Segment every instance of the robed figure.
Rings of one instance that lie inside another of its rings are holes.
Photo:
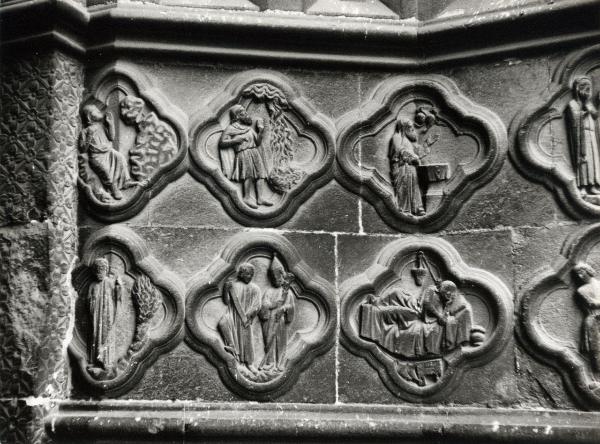
[[[264,122],[260,119],[253,120],[242,105],[231,106],[230,113],[230,122],[221,135],[219,142],[219,147],[222,170],[225,177],[232,181],[243,183],[243,200],[250,208],[256,208],[260,205],[273,205],[266,197],[268,186],[266,181],[269,175],[268,167],[261,150],[261,145],[265,129]],[[254,192],[257,199],[251,198]]]
[[[81,153],[87,153],[90,168],[98,177],[104,188],[110,192],[114,199],[122,199],[122,189],[136,185],[136,182],[131,180],[126,161],[123,155],[112,147],[115,134],[114,121],[111,113],[103,113],[97,105],[92,103],[87,105],[83,108],[84,122],[84,127],[81,133],[79,144]]]
[[[295,311],[295,295],[290,285],[294,277],[292,273],[287,273],[279,259],[274,255],[269,269],[269,273],[273,287],[265,290],[262,297],[261,308],[259,315],[262,325],[264,347],[265,355],[260,365],[260,369],[283,371],[285,366],[285,361],[288,342],[288,335],[289,325],[293,322]]]
[[[244,263],[239,266],[236,280],[226,282],[223,291],[223,301],[228,308],[219,321],[218,328],[222,335],[226,350],[234,356],[239,363],[244,364],[252,371],[256,371],[254,364],[254,356],[252,328],[252,324],[261,307],[261,300],[260,289],[255,283],[251,282],[254,276],[254,266],[249,263]]]
[[[577,186],[583,194],[600,194],[600,162],[598,116],[598,112],[592,101],[592,83],[590,77],[580,77],[573,82],[573,92],[574,98],[569,102],[566,113],[570,140],[572,162],[575,168]]]
[[[584,263],[579,263],[574,267],[573,271],[577,279],[581,285],[576,289],[576,294],[583,306],[585,315],[582,328],[582,339],[581,350],[590,359],[593,370],[598,380],[600,380],[600,281],[595,277],[596,273],[594,269],[589,265]]]
[[[425,210],[423,204],[422,194],[419,185],[416,166],[420,165],[420,147],[418,144],[418,136],[412,121],[405,119],[399,119],[397,123],[396,131],[392,137],[389,154],[391,179],[396,199],[398,209],[402,212],[420,216],[425,214]]]
[[[123,291],[123,285],[119,276],[114,279],[108,276],[109,264],[106,258],[99,258],[94,261],[93,270],[95,279],[88,287],[88,300],[90,316],[92,321],[92,336],[89,351],[89,369],[100,369],[110,372],[113,368],[115,361],[115,343],[116,339],[115,322],[118,304],[121,300]]]
[[[372,340],[391,352],[407,358],[415,358],[438,357],[461,346],[469,343],[473,327],[471,306],[458,291],[454,282],[447,280],[426,289],[421,300],[402,290],[392,292],[382,298],[371,298],[361,308],[360,333],[362,337]]]

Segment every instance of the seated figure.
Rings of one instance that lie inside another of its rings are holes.
[[[360,334],[363,338],[372,340],[387,350],[402,357],[411,359],[438,357],[463,345],[469,344],[473,328],[471,307],[452,281],[442,281],[439,286],[433,285],[425,290],[421,302],[403,290],[393,292],[381,298],[372,297],[361,308]]]

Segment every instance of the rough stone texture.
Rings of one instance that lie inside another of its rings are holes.
[[[0,391],[3,401],[4,412],[14,411],[17,419],[10,428],[14,441],[8,438],[6,442],[39,442],[43,435],[42,420],[49,402],[42,400],[33,408],[24,404],[23,397],[62,398],[67,394],[68,376],[65,360],[66,340],[70,327],[73,295],[70,280],[70,272],[75,260],[77,242],[76,219],[76,148],[79,103],[81,99],[83,70],[79,63],[59,52],[51,52],[44,55],[4,60],[3,66],[2,101],[0,136],[2,140],[2,195],[3,202],[2,225],[13,225],[0,229],[0,318],[0,332],[3,342]],[[35,419],[28,423],[25,417]]]

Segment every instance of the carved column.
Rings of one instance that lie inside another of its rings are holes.
[[[43,435],[42,418],[53,401],[67,396],[69,384],[66,362],[66,349],[72,321],[73,292],[69,277],[77,252],[77,194],[76,190],[78,113],[83,85],[83,67],[77,60],[57,51],[39,54],[5,58],[2,64],[2,83],[0,87],[0,338],[0,442],[31,443],[41,442]]]

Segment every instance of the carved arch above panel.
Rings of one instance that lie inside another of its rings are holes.
[[[170,182],[185,172],[187,147],[187,116],[170,102],[162,92],[153,86],[149,79],[130,63],[118,61],[106,67],[96,74],[89,84],[90,94],[84,99],[81,110],[82,126],[79,143],[80,152],[78,181],[92,216],[111,222],[124,220],[133,216]]]
[[[598,108],[600,104],[600,45],[596,45],[572,54],[556,67],[552,81],[536,101],[519,112],[511,124],[510,133],[516,142],[511,151],[511,157],[523,173],[528,177],[543,184],[555,192],[560,203],[575,218],[600,218],[600,130]]]
[[[150,254],[143,240],[128,227],[113,225],[95,232],[83,246],[81,262],[72,275],[73,285],[78,294],[75,306],[75,325],[69,351],[73,358],[73,364],[90,393],[106,396],[118,396],[131,390],[158,356],[172,349],[184,336],[184,289],[174,276]]]
[[[565,240],[559,257],[554,260],[552,264],[537,272],[536,277],[525,291],[520,304],[519,336],[532,354],[559,371],[571,393],[582,405],[592,409],[600,410],[600,282],[597,273],[600,269],[600,224],[595,224],[576,232]]]
[[[395,229],[411,232],[431,232],[439,229],[449,222],[475,190],[490,181],[500,169],[507,149],[506,129],[499,117],[489,110],[470,101],[450,79],[436,75],[395,77],[385,81],[376,88],[368,101],[358,109],[341,117],[336,124],[339,129],[336,178],[350,190],[361,195],[374,206],[381,217]]]
[[[466,369],[483,365],[497,357],[505,346],[512,333],[513,317],[511,292],[502,281],[487,271],[470,267],[463,262],[459,254],[448,242],[435,238],[409,237],[391,243],[381,251],[374,264],[363,273],[344,282],[341,287],[341,340],[343,345],[356,355],[363,357],[374,367],[389,390],[397,396],[415,402],[437,402],[457,387]]]
[[[217,368],[224,383],[234,392],[247,399],[266,400],[274,399],[290,389],[304,369],[309,366],[315,357],[326,352],[334,344],[337,315],[334,290],[330,284],[316,274],[286,239],[276,234],[246,233],[235,235],[227,244],[218,258],[204,271],[193,278],[186,298],[186,342],[194,349],[206,355]]]
[[[335,154],[334,139],[335,128],[328,118],[316,110],[290,81],[283,76],[269,71],[253,70],[235,75],[219,94],[194,116],[190,132],[192,165],[189,172],[206,186],[219,199],[230,216],[242,224],[253,226],[277,226],[291,218],[306,199],[333,177],[332,166]]]

